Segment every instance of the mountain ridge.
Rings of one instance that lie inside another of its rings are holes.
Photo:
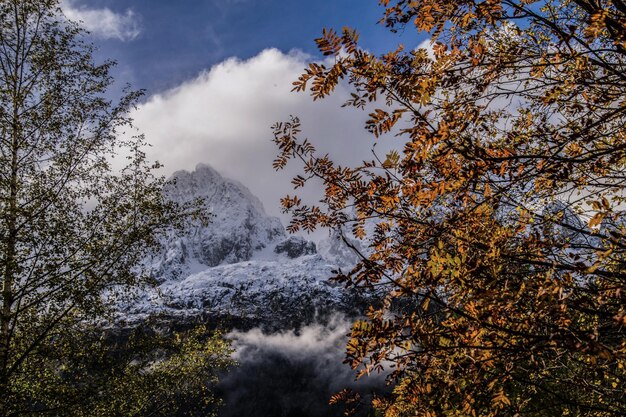
[[[194,171],[178,171],[172,175],[164,191],[166,196],[176,202],[185,203],[199,198],[203,199],[203,207],[213,215],[209,224],[194,224],[181,234],[172,233],[163,238],[163,250],[144,261],[147,268],[160,285],[145,290],[135,303],[124,306],[123,313],[131,321],[141,320],[148,316],[158,314],[180,319],[205,315],[217,317],[227,316],[269,328],[282,328],[306,324],[338,312],[354,316],[365,302],[364,296],[353,290],[348,290],[330,280],[335,270],[349,268],[357,259],[336,233],[316,245],[300,236],[288,235],[279,219],[266,213],[260,200],[241,183],[224,177],[207,164],[198,164]]]

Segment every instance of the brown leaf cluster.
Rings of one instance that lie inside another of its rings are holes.
[[[429,32],[433,51],[401,49],[377,56],[357,46],[357,34],[345,28],[342,36],[327,30],[317,42],[323,54],[336,58],[331,68],[313,63],[293,86],[296,91],[309,91],[314,99],[324,98],[343,82],[354,90],[346,105],[368,110],[367,130],[377,137],[396,133],[400,146],[386,156],[351,167],[336,165],[326,156],[318,156],[310,142],[299,140],[299,120],[275,125],[275,140],[281,150],[274,167],[283,168],[291,159],[301,162],[304,173],[293,181],[300,188],[313,178],[323,181],[326,191],[319,206],[305,206],[291,196],[282,203],[293,216],[291,230],[325,227],[349,229],[370,248],[353,270],[336,278],[347,286],[379,290],[380,302],[370,308],[364,321],[355,322],[347,348],[347,361],[363,375],[389,368],[393,394],[373,400],[376,408],[386,416],[626,415],[625,369],[626,361],[626,235],[624,182],[626,178],[626,4],[619,0],[485,0],[380,0],[384,13],[381,22],[392,30]]]

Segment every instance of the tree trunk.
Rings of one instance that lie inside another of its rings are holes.
[[[20,124],[21,81],[20,76],[21,72],[20,53],[23,39],[20,38],[20,32],[18,29],[17,33],[15,53],[15,63],[12,76],[13,80],[13,91],[12,98],[13,110],[11,128],[11,168],[9,182],[9,197],[7,202],[6,223],[6,233],[5,260],[2,293],[2,307],[0,315],[0,392],[2,396],[0,403],[0,417],[5,417],[8,413],[8,402],[10,387],[10,361],[11,353],[10,348],[13,329],[12,330],[13,313],[15,276],[17,271],[16,249],[18,237],[17,223],[18,211],[18,153],[20,142],[21,122]],[[14,5],[14,16],[16,23],[19,22],[19,12]]]

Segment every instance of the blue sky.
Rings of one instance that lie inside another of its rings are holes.
[[[180,0],[73,0],[65,2],[77,10],[109,10],[121,16],[126,16],[131,12],[138,34],[123,40],[101,38],[96,42],[100,47],[100,57],[112,58],[118,61],[119,68],[116,72],[116,78],[153,93],[172,87],[223,60],[233,56],[246,59],[269,47],[277,48],[284,52],[297,49],[313,55],[318,54],[313,40],[319,36],[323,27],[340,29],[344,26],[356,27],[361,35],[362,45],[371,50],[381,52],[392,48],[403,38],[411,37],[390,34],[383,26],[375,24],[381,16],[382,9],[375,0]]]
[[[128,83],[135,89],[143,88],[148,92],[136,111],[131,112],[137,128],[152,146],[146,154],[166,165],[161,174],[167,176],[178,169],[193,170],[198,163],[208,163],[226,176],[240,181],[259,197],[269,213],[280,216],[285,224],[289,219],[280,213],[279,199],[291,191],[290,178],[299,171],[299,167],[290,165],[286,171],[277,173],[271,168],[276,152],[270,127],[276,122],[287,120],[291,114],[301,118],[304,134],[323,152],[328,152],[339,162],[349,164],[372,159],[372,146],[382,157],[388,148],[399,147],[398,139],[383,138],[376,141],[364,129],[367,112],[341,107],[349,95],[349,87],[342,84],[330,98],[314,102],[307,93],[291,93],[292,84],[309,62],[324,60],[317,51],[314,41],[325,27],[339,30],[345,25],[360,31],[362,47],[379,54],[395,48],[401,41],[408,50],[424,44],[426,37],[408,30],[402,34],[392,34],[376,23],[383,13],[376,0],[221,0],[60,0],[67,18],[81,22],[92,34],[93,42],[99,47],[98,59],[113,58],[119,63],[113,74],[119,86]],[[322,187],[313,187],[298,193],[306,201],[318,201]]]

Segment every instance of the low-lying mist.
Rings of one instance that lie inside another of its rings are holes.
[[[219,388],[225,404],[219,414],[220,417],[302,417],[343,416],[344,406],[328,404],[330,396],[349,386],[367,398],[372,392],[384,390],[384,376],[375,375],[355,381],[355,372],[343,362],[350,321],[337,316],[326,324],[316,324],[289,331],[267,334],[256,328],[247,332],[233,331],[227,336],[233,341],[234,357],[240,364],[223,377]],[[363,408],[356,416],[369,416],[369,410]]]

